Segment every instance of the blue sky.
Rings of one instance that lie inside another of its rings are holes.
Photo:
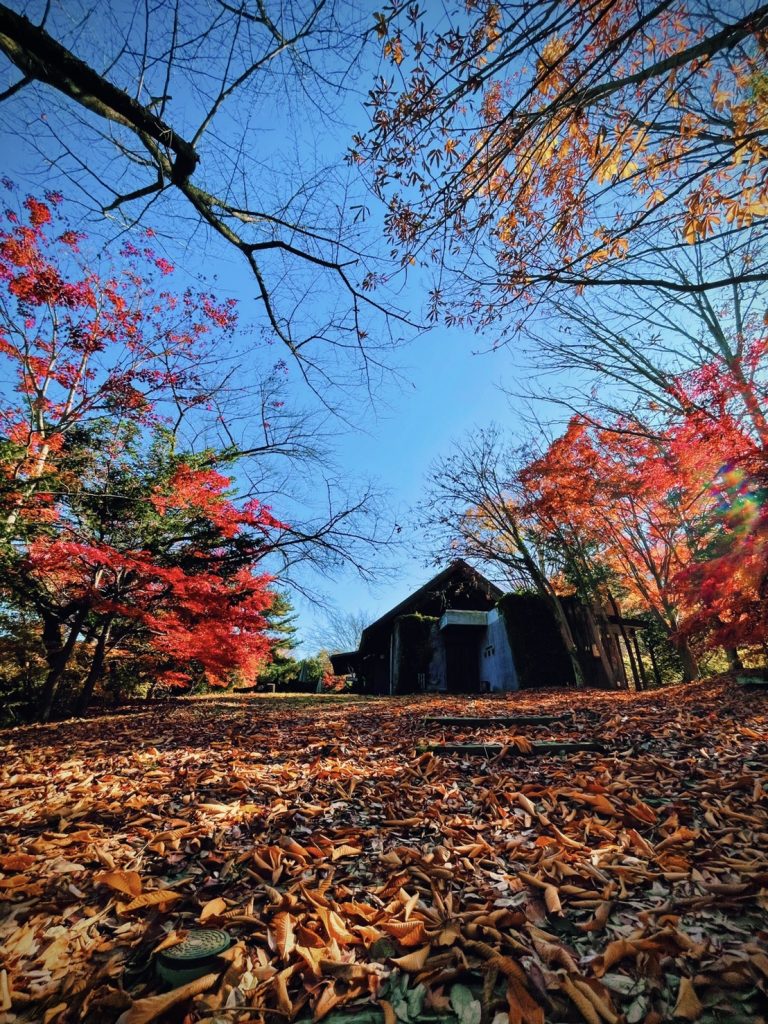
[[[516,418],[499,383],[514,390],[521,383],[513,349],[474,356],[489,343],[470,332],[439,326],[426,333],[415,334],[389,357],[401,374],[378,387],[373,407],[358,394],[340,407],[350,421],[336,420],[334,445],[339,474],[346,481],[369,477],[387,494],[392,521],[401,524],[400,546],[388,553],[391,572],[373,589],[349,571],[330,581],[307,575],[305,583],[319,595],[316,604],[297,596],[301,632],[316,638],[328,602],[343,610],[367,609],[375,618],[424,582],[436,569],[425,564],[425,551],[411,524],[410,508],[423,497],[425,475],[432,460],[449,451],[451,440],[492,420],[514,428]],[[236,96],[222,116],[219,132],[232,137],[240,125],[256,123],[263,171],[251,185],[269,205],[282,187],[321,171],[328,162],[339,167],[339,196],[345,179],[355,198],[347,201],[365,201],[371,209],[370,221],[360,230],[371,238],[379,229],[382,214],[354,172],[341,163],[354,131],[364,129],[368,119],[362,103],[376,68],[376,46],[365,65],[360,69],[353,91],[331,98],[325,116],[295,100],[292,108],[283,106],[279,96],[257,97],[262,110],[243,109]],[[221,297],[234,296],[240,300],[243,324],[264,328],[264,312],[254,297],[254,283],[241,256],[216,238],[206,238],[191,224],[177,219],[179,206],[150,208],[141,225],[158,230],[158,244],[180,269],[179,283],[207,277]],[[3,154],[2,171],[17,181],[22,190],[39,194],[46,188],[58,188],[74,203],[87,202],[88,187],[73,182],[46,131],[75,110],[75,105],[61,100],[62,115],[46,106],[45,120],[21,93],[26,109],[14,100],[3,105],[0,141]],[[130,0],[121,0],[108,11],[102,10],[87,23],[93,37],[77,34],[80,55],[97,63],[96,50],[108,51],[107,39],[121,29],[136,5]],[[404,286],[399,283],[396,299],[416,320],[421,318],[428,282],[427,273],[416,269]],[[191,99],[176,82],[169,117],[174,124],[195,123]],[[330,299],[320,291],[313,298],[314,312],[322,319]],[[298,402],[306,401],[295,366],[289,369]],[[71,9],[54,5],[53,26],[63,25]],[[108,173],[114,154],[105,149],[98,166]],[[85,158],[89,159],[87,114],[82,124]],[[105,223],[89,217],[89,229],[103,232]],[[276,344],[268,358],[285,356]],[[35,4],[19,6],[36,15]],[[334,199],[326,184],[326,203]],[[200,165],[210,167],[210,152]],[[128,192],[135,183],[117,185]],[[97,160],[98,139],[91,149]]]
[[[498,384],[513,384],[514,373],[509,351],[472,355],[478,339],[470,333],[438,327],[417,339],[401,356],[411,365],[406,371],[409,379],[400,389],[392,389],[387,402],[380,402],[378,418],[371,418],[360,431],[346,430],[338,445],[341,464],[352,474],[370,473],[390,496],[396,521],[402,525],[400,548],[392,553],[395,566],[393,574],[373,588],[348,573],[330,593],[339,609],[371,611],[373,619],[400,601],[438,570],[425,564],[426,552],[409,510],[424,497],[424,483],[431,461],[449,452],[451,440],[492,420],[505,424],[515,421],[509,399]],[[322,624],[323,612],[301,601],[302,620],[312,633]],[[446,562],[450,560],[450,552],[443,553]]]

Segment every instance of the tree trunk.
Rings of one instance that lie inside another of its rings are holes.
[[[536,562],[517,527],[513,527],[513,535],[523,562],[537,589],[549,604],[554,615],[571,663],[576,687],[583,688],[585,684],[581,665],[578,659],[578,653],[569,624],[560,600]]]
[[[642,690],[648,690],[648,682],[644,664],[642,660],[639,644],[637,630],[634,630],[632,638],[639,672],[642,683]]]
[[[105,622],[98,636],[94,653],[86,680],[75,707],[75,714],[80,717],[85,713],[91,701],[96,683],[103,677],[106,649],[110,637],[112,622],[111,616]]]
[[[696,658],[688,643],[687,639],[681,638],[673,642],[682,664],[683,682],[690,682],[696,680],[700,677],[700,672]]]
[[[60,623],[52,616],[44,616],[44,642],[47,648],[47,658],[49,669],[42,691],[39,704],[41,721],[46,722],[50,720],[56,696],[62,677],[70,659],[87,613],[85,608],[76,614],[75,619],[69,630],[66,640],[62,644]]]
[[[738,650],[734,647],[726,647],[725,652],[730,672],[734,672],[743,670],[744,666],[739,655]]]
[[[663,682],[657,661],[654,646],[651,640],[646,636],[646,645],[650,656],[657,688],[662,688]]]
[[[608,635],[607,624],[607,619],[602,609],[598,606],[599,611],[596,616],[591,607],[587,606],[587,614],[594,644],[597,648],[604,676],[611,689],[622,689],[622,680],[617,678],[616,670],[612,663],[606,644],[605,639]]]
[[[634,686],[636,691],[641,689],[640,681],[635,663],[630,640],[623,623],[621,612],[618,604],[615,598],[611,592],[607,590],[607,595],[614,613],[615,618],[628,655]]]

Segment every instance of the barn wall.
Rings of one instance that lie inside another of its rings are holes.
[[[488,623],[486,631],[480,641],[480,674],[481,686],[491,691],[510,691],[519,689],[519,683],[505,623],[498,609],[493,609],[488,614]]]
[[[428,688],[433,691],[442,692],[447,691],[447,672],[446,649],[437,624],[434,624],[432,632],[432,654],[428,671]]]

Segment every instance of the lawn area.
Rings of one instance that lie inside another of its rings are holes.
[[[758,1022],[768,984],[768,702],[763,694],[723,681],[637,695],[545,691],[494,697],[405,698],[229,696],[169,701],[84,720],[3,732],[0,774],[0,1022],[209,1022],[315,1020],[352,1024],[439,1021],[467,1024],[514,1022]],[[169,988],[156,974],[157,955],[197,928],[224,930],[232,943],[200,978]],[[469,728],[425,723],[427,715],[570,715],[548,725]],[[425,743],[480,741],[503,743],[503,756],[420,753]],[[525,754],[526,741],[552,739],[601,740],[605,751]]]

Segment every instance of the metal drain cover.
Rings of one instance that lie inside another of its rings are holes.
[[[231,945],[231,937],[225,930],[201,929],[191,931],[180,943],[161,952],[157,959],[157,974],[172,987],[184,984],[208,973],[215,967],[215,958],[226,950]]]

